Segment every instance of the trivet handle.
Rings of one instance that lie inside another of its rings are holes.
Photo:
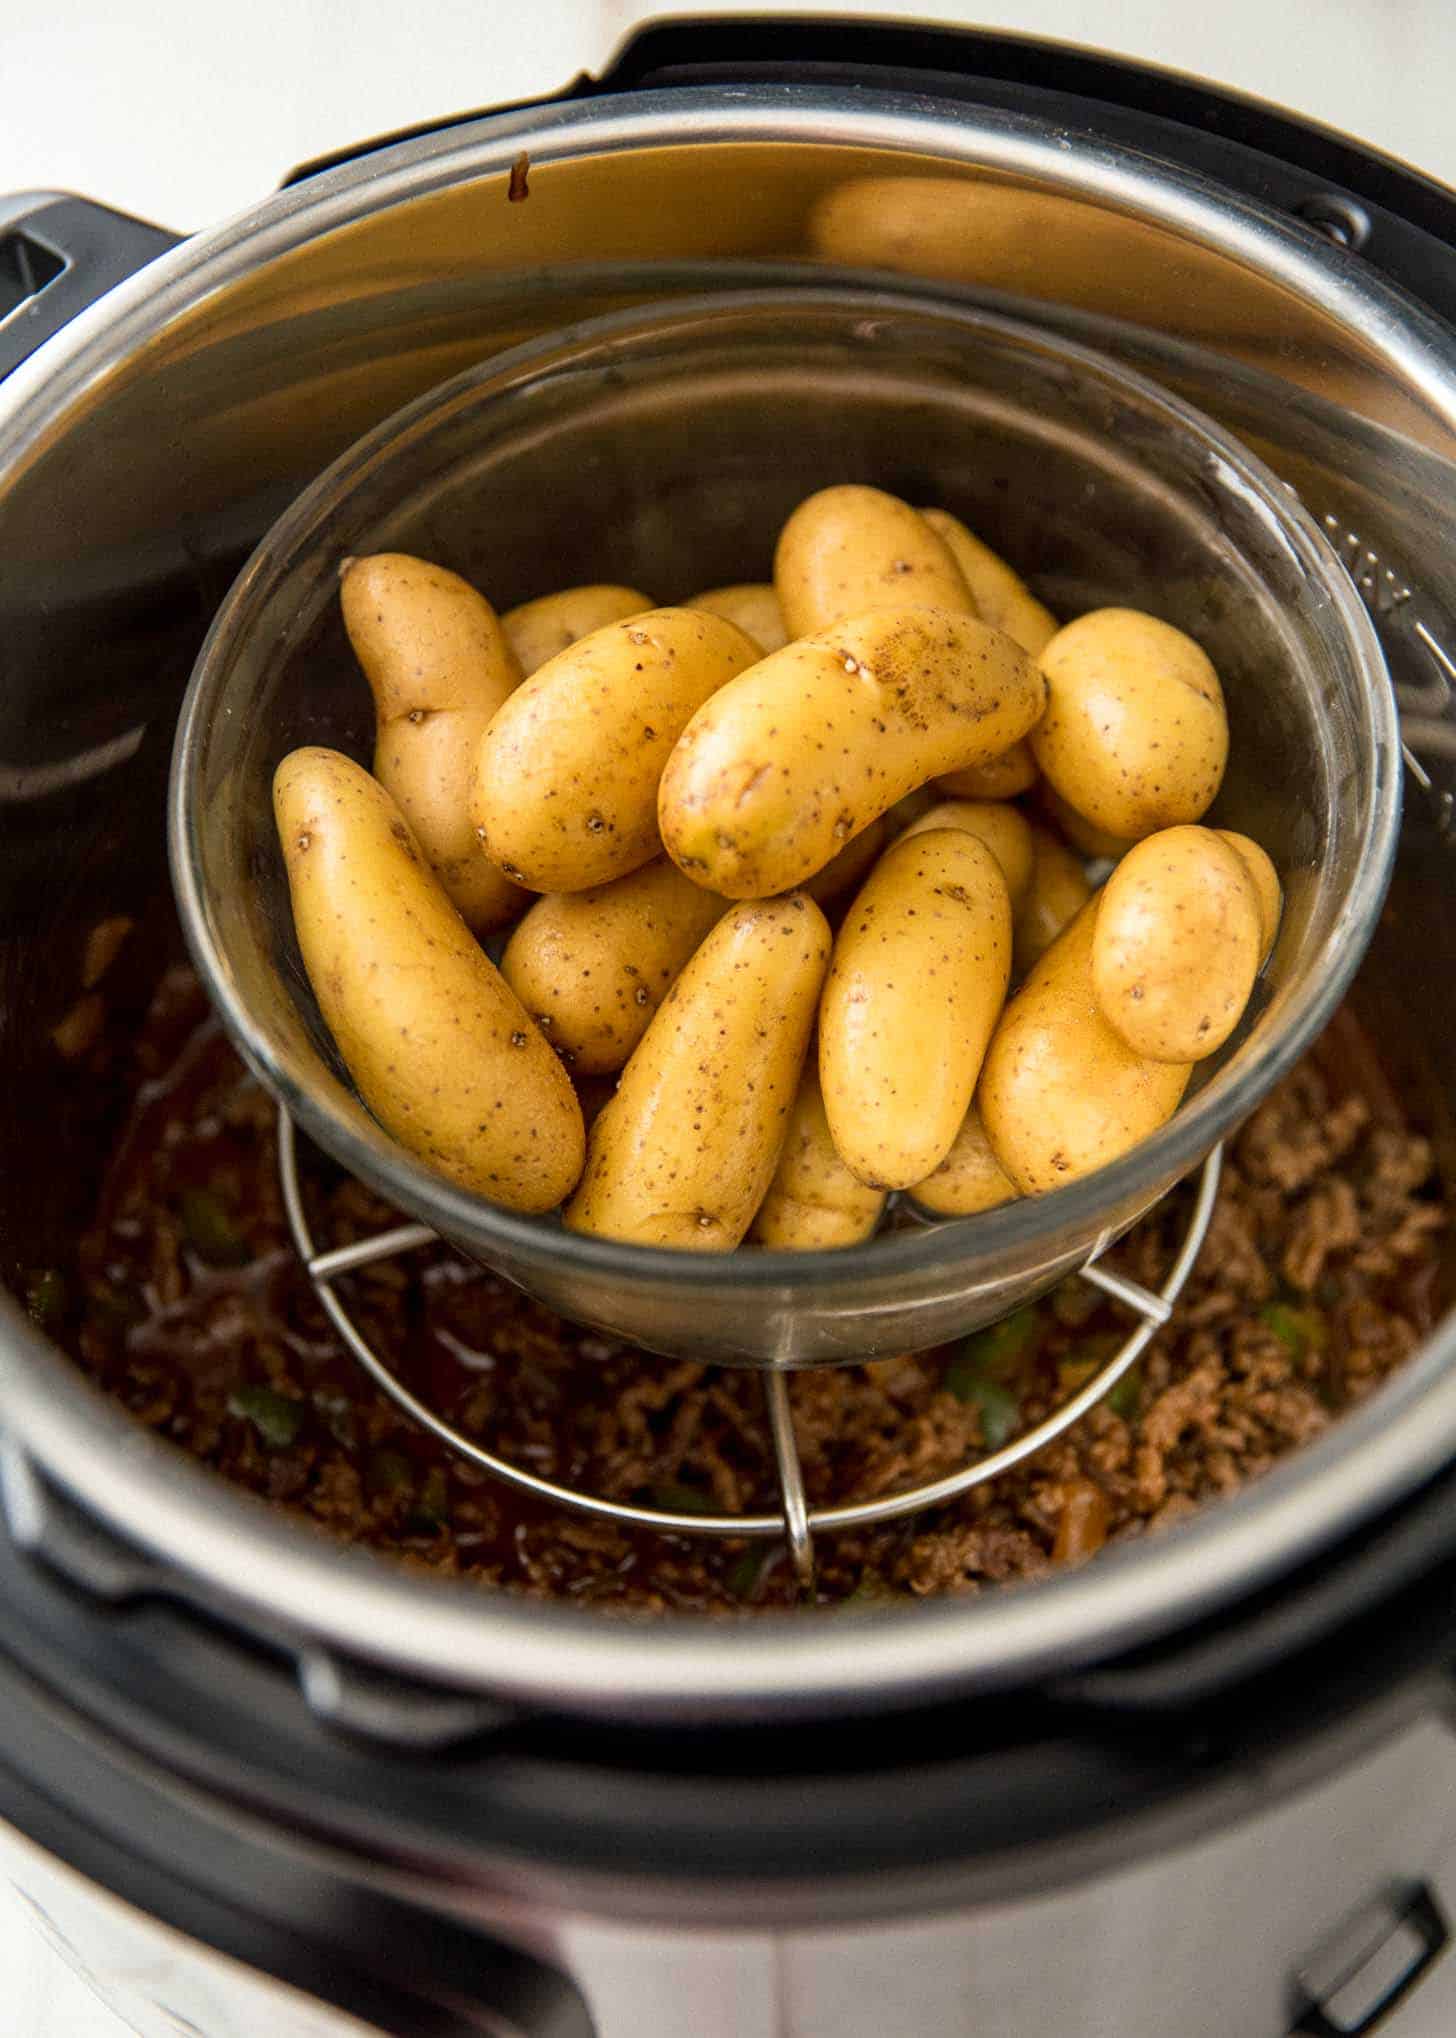
[[[132,274],[179,243],[179,236],[96,202],[66,194],[35,192],[0,198],[0,381],[78,314]]]

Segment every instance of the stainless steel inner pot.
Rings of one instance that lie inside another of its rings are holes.
[[[657,311],[621,313],[517,349],[445,385],[377,428],[322,476],[273,528],[219,611],[182,710],[173,767],[171,857],[186,933],[223,1020],[252,1065],[311,1136],[382,1194],[562,1312],[662,1352],[740,1363],[821,1364],[934,1344],[992,1319],[1083,1263],[1194,1165],[1292,1063],[1334,1008],[1366,945],[1394,857],[1400,778],[1394,703],[1375,632],[1337,557],[1287,488],[1207,419],[1106,359],[1024,322],[869,293],[820,290],[680,301]],[[344,556],[385,549],[418,553],[467,575],[501,609],[575,581],[617,580],[672,602],[707,584],[769,577],[776,531],[812,490],[848,479],[949,507],[1014,561],[1060,615],[1121,603],[1150,610],[1190,632],[1213,656],[1230,705],[1230,765],[1211,819],[1255,836],[1272,853],[1286,886],[1285,920],[1254,1009],[1168,1128],[1092,1179],[970,1219],[894,1232],[834,1254],[689,1255],[588,1239],[464,1194],[414,1161],[360,1107],[319,1017],[295,945],[269,799],[274,766],[297,743],[330,742],[368,761],[373,710],[338,617],[337,568]]]
[[[1086,123],[920,94],[749,83],[588,99],[488,118],[378,152],[314,178],[164,257],[72,324],[0,388],[0,687],[4,1044],[0,1062],[0,1232],[8,1287],[61,1251],[94,1201],[95,1177],[74,1163],[81,1126],[106,1123],[106,1086],[57,1061],[48,1031],[74,1000],[85,929],[105,912],[134,911],[155,956],[168,938],[162,790],[180,698],[206,628],[244,556],[301,488],[366,430],[441,379],[576,318],[713,287],[810,287],[824,280],[819,210],[854,179],[935,177],[995,206],[1016,194],[1020,236],[957,235],[954,265],[914,236],[877,256],[876,288],[932,289],[948,305],[984,295],[1153,373],[1233,429],[1411,588],[1386,637],[1406,697],[1430,700],[1432,769],[1450,730],[1424,641],[1456,642],[1447,541],[1456,494],[1456,341],[1448,327],[1365,262],[1278,209]],[[8,1486],[23,1522],[35,1479],[80,1503],[89,1532],[129,1554],[113,1575],[226,1614],[308,1664],[358,1661],[560,1713],[701,1722],[860,1712],[1010,1686],[1151,1642],[1296,1570],[1430,1479],[1456,1449],[1456,1343],[1445,1326],[1373,1402],[1250,1489],[1174,1532],[1111,1552],[1083,1573],[977,1600],[839,1621],[767,1621],[749,1630],[670,1621],[652,1633],[416,1576],[330,1545],[182,1458],[89,1384],[7,1296],[0,1296],[0,1384]],[[1442,985],[1453,970],[1449,854],[1422,799],[1410,800],[1390,908],[1358,991],[1402,1097],[1451,1167],[1455,1070]],[[531,157],[530,202],[508,203],[510,168],[524,148]],[[1100,260],[1087,263],[1078,224],[1098,222]]]

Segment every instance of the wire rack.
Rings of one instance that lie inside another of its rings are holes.
[[[566,1509],[620,1524],[683,1535],[784,1539],[800,1588],[813,1588],[815,1534],[890,1521],[950,1501],[1028,1458],[1065,1432],[1116,1386],[1172,1312],[1206,1235],[1220,1177],[1221,1149],[1215,1149],[1203,1165],[1186,1229],[1160,1288],[1152,1290],[1103,1266],[1096,1254],[1079,1268],[1077,1276],[1132,1311],[1139,1320],[1123,1343],[1078,1390],[1027,1431],[948,1475],[874,1500],[817,1508],[807,1501],[788,1394],[788,1371],[771,1369],[764,1374],[766,1410],[781,1494],[776,1511],[740,1514],[681,1512],[603,1498],[547,1479],[501,1457],[445,1420],[411,1391],[359,1329],[339,1291],[339,1284],[364,1267],[440,1243],[437,1233],[420,1224],[401,1224],[342,1246],[320,1250],[309,1226],[299,1177],[296,1134],[290,1117],[279,1109],[277,1146],[280,1184],[292,1241],[322,1306],[344,1344],[380,1389],[407,1415],[447,1446],[509,1486]]]

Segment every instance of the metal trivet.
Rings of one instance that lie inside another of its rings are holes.
[[[1188,1228],[1161,1288],[1155,1292],[1099,1264],[1098,1252],[1077,1271],[1077,1276],[1135,1312],[1140,1321],[1121,1346],[1078,1390],[1033,1428],[954,1473],[892,1495],[834,1507],[811,1508],[807,1503],[788,1395],[787,1369],[765,1371],[764,1388],[782,1501],[777,1512],[735,1515],[679,1512],[601,1498],[538,1476],[494,1454],[433,1412],[398,1379],[357,1327],[335,1288],[340,1278],[369,1265],[440,1242],[438,1234],[421,1224],[402,1224],[341,1247],[318,1251],[303,1206],[293,1122],[281,1107],[278,1113],[278,1164],[282,1194],[292,1240],[321,1304],[345,1345],[377,1385],[397,1406],[439,1440],[508,1485],[569,1510],[620,1523],[677,1534],[784,1538],[801,1588],[810,1589],[814,1574],[813,1534],[885,1522],[949,1501],[1021,1462],[1064,1433],[1119,1382],[1169,1317],[1205,1238],[1220,1178],[1221,1148],[1215,1148],[1203,1165]]]

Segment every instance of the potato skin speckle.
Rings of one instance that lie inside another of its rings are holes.
[[[770,583],[736,583],[704,591],[690,598],[683,606],[725,617],[746,633],[766,655],[782,648],[788,640],[788,633],[776,591]]]
[[[579,1177],[585,1144],[581,1110],[564,1070],[420,856],[392,798],[366,771],[335,751],[306,747],[281,762],[274,778],[275,820],[288,878],[298,943],[320,1010],[366,1105],[402,1146],[461,1186],[514,1209],[541,1213],[561,1203]]]
[[[975,617],[979,609],[948,545],[920,514],[900,499],[874,487],[846,484],[823,489],[800,503],[782,528],[775,551],[774,586],[789,639],[820,633],[846,616],[881,606],[925,605]]]
[[[341,569],[340,602],[347,634],[374,698],[377,720],[373,773],[395,801],[462,917],[478,933],[506,923],[521,909],[522,891],[483,856],[468,812],[468,786],[480,738],[496,712],[521,681],[521,670],[492,607],[469,583],[448,570],[406,554],[387,553],[350,558]]]
[[[950,552],[970,591],[977,615],[1010,636],[1035,660],[1060,627],[1054,615],[1036,599],[1014,570],[955,517],[942,509],[926,508],[920,514]]]
[[[727,910],[728,902],[692,883],[667,858],[660,857],[624,877],[582,892],[549,894],[538,899],[513,931],[501,961],[502,975],[571,1065],[574,1076],[611,1073],[622,1067],[641,1038],[667,989],[719,917]]]
[[[1030,890],[1034,859],[1034,846],[1031,826],[1019,810],[1002,801],[945,800],[929,808],[901,831],[898,840],[940,828],[960,828],[985,843],[994,855],[1005,877],[1014,915],[1019,912]]]
[[[1248,836],[1230,830],[1215,830],[1219,838],[1237,853],[1245,864],[1258,902],[1261,926],[1260,967],[1266,962],[1275,944],[1283,912],[1283,890],[1275,865],[1266,851]]]
[[[1110,836],[1129,842],[1162,828],[1199,820],[1218,793],[1228,757],[1228,727],[1220,681],[1208,657],[1190,636],[1151,615],[1122,607],[1091,611],[1061,629],[1042,650],[1040,664],[1050,686],[1046,713],[1029,740],[1036,762],[1047,781],[1077,814]]]
[[[1163,1062],[1193,1062],[1207,1057],[1224,1044],[1244,1013],[1263,953],[1263,918],[1248,859],[1213,830],[1190,825],[1157,832],[1130,849],[1103,888],[1092,954],[1092,982],[1101,1013],[1133,1050]]]
[[[1024,1195],[1048,1192],[1110,1163],[1156,1131],[1174,1114],[1192,1072],[1189,1066],[1154,1061],[1134,1053],[1101,1015],[1091,987],[1091,955],[1100,899],[1094,895],[1041,958],[1022,987],[1006,1005],[987,1050],[975,1098],[991,1149],[1009,1179]]]
[[[666,764],[658,800],[658,823],[667,852],[694,880],[731,897],[768,896],[807,883],[852,838],[911,791],[943,772],[998,755],[1033,726],[1045,706],[1045,681],[1013,640],[965,614],[914,607],[874,610],[790,644],[730,682],[693,714]]]
[[[819,1072],[828,1122],[835,1147],[848,1169],[870,1187],[902,1189],[926,1179],[947,1156],[970,1106],[982,1058],[1005,997],[1011,965],[1012,921],[1007,885],[1000,864],[982,841],[964,831],[946,829],[904,837],[887,851],[857,896],[838,935],[820,1009]]]
[[[1027,791],[1038,783],[1039,773],[1028,739],[1023,738],[983,764],[964,768],[941,776],[934,782],[938,791],[950,798],[1007,801]]]
[[[815,1058],[811,1055],[805,1064],[777,1171],[751,1228],[751,1238],[768,1249],[796,1251],[836,1248],[861,1242],[874,1232],[887,1199],[884,1191],[864,1184],[847,1168],[834,1145],[824,1106]]]
[[[621,585],[593,583],[563,589],[516,606],[501,616],[501,625],[524,677],[528,677],[560,652],[608,623],[635,617],[657,605],[638,590]]]
[[[770,1185],[787,1132],[831,943],[825,916],[805,895],[736,904],[714,927],[675,982],[624,1069],[615,1094],[593,1123],[582,1181],[563,1215],[569,1228],[609,1238],[692,1251],[728,1252],[741,1242]]]
[[[1024,977],[1093,895],[1081,861],[1056,836],[1034,821],[1030,825],[1032,845],[1032,869],[1027,891],[1015,915],[1013,967],[1016,978]]]
[[[668,607],[609,624],[559,652],[520,686],[493,719],[479,742],[470,794],[470,819],[488,858],[539,892],[577,891],[621,877],[650,860],[659,850],[656,807],[659,778],[674,744],[696,708],[759,658],[758,646],[723,617]]]
[[[917,1204],[938,1216],[967,1216],[995,1207],[1018,1196],[1015,1186],[1001,1167],[992,1150],[977,1108],[971,1105],[949,1152],[938,1168],[924,1180],[914,1185],[910,1192]]]

